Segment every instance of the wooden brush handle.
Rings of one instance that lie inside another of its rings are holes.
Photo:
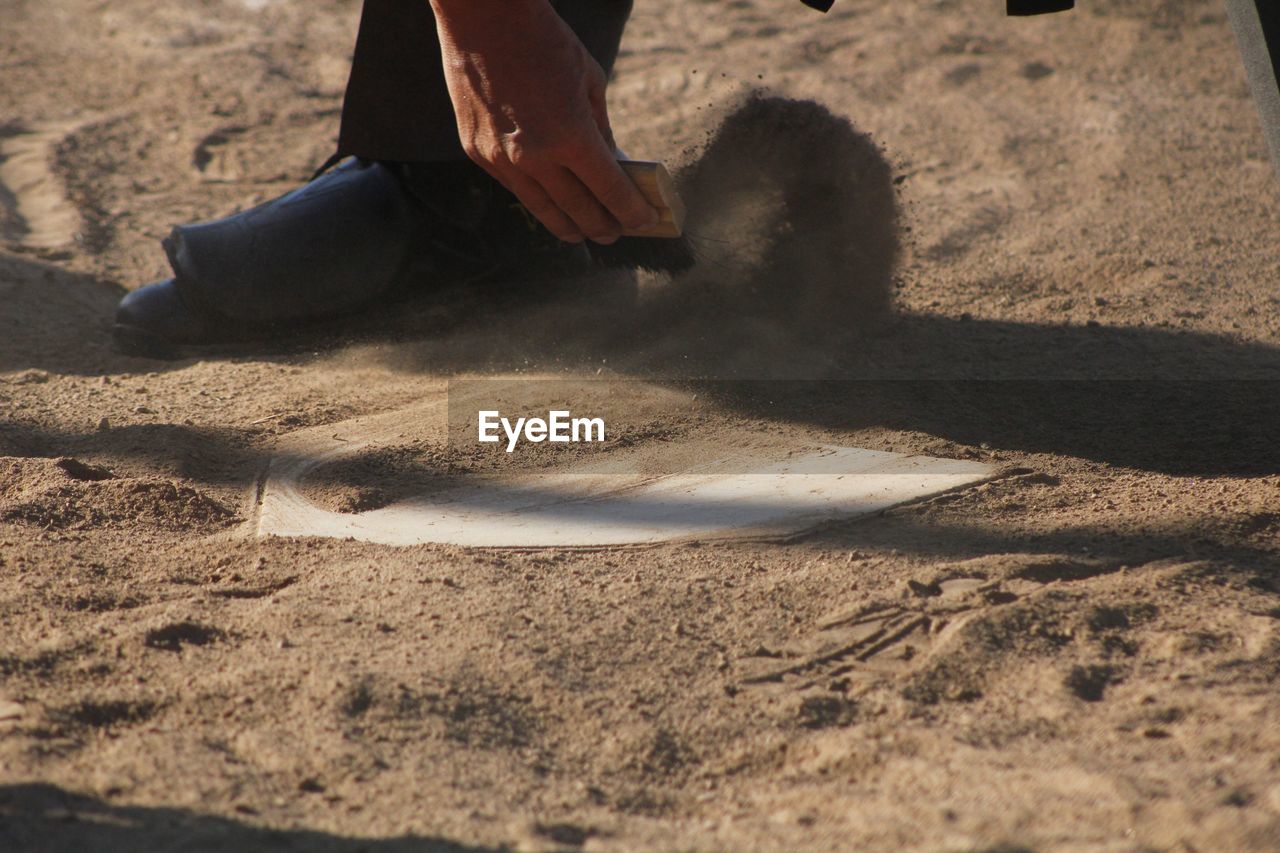
[[[676,191],[670,174],[662,163],[656,161],[620,160],[619,164],[651,205],[659,211],[662,219],[651,228],[623,231],[624,236],[643,237],[677,238],[682,236],[686,210]]]

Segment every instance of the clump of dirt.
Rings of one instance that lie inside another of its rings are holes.
[[[6,475],[0,487],[0,521],[30,525],[48,529],[82,529],[126,525],[135,523],[172,530],[186,530],[225,526],[236,521],[235,513],[197,489],[163,478],[117,478],[108,471],[73,459],[48,460],[44,459],[9,458],[0,460],[0,468]]]
[[[92,482],[114,479],[115,475],[109,469],[90,465],[73,458],[61,458],[54,464],[73,480]]]
[[[0,457],[0,501],[8,502],[31,490],[39,488],[50,480],[62,481],[66,479],[64,472],[59,472],[48,460],[19,457]]]
[[[205,646],[225,638],[227,633],[220,629],[192,621],[181,621],[166,624],[148,631],[144,638],[144,644],[148,647],[176,652],[180,651],[184,645]]]
[[[371,511],[388,506],[405,497],[425,491],[430,484],[467,471],[465,462],[447,448],[437,448],[415,444],[376,449],[323,466],[310,474],[302,481],[302,487],[309,500],[328,511],[353,514]]]

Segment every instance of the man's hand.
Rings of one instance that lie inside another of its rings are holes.
[[[447,84],[455,112],[461,141],[468,155],[514,194],[557,238],[578,243],[585,237],[600,243],[613,243],[624,229],[640,229],[656,223],[658,215],[617,164],[605,102],[606,79],[603,71],[546,0],[431,0],[436,16]]]

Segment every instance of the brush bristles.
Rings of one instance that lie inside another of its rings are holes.
[[[611,245],[603,245],[590,242],[586,244],[593,261],[601,267],[612,269],[636,269],[660,273],[675,274],[686,271],[694,266],[697,260],[691,244],[686,237],[666,238],[632,237],[624,236]]]

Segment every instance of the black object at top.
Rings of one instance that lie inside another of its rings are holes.
[[[1007,11],[1009,15],[1031,15],[1071,10],[1074,6],[1074,0],[1007,0]],[[802,0],[806,5],[824,12],[829,11],[835,0]]]
[[[1032,15],[1064,11],[1074,8],[1074,0],[1007,0],[1007,14],[1012,15]]]

